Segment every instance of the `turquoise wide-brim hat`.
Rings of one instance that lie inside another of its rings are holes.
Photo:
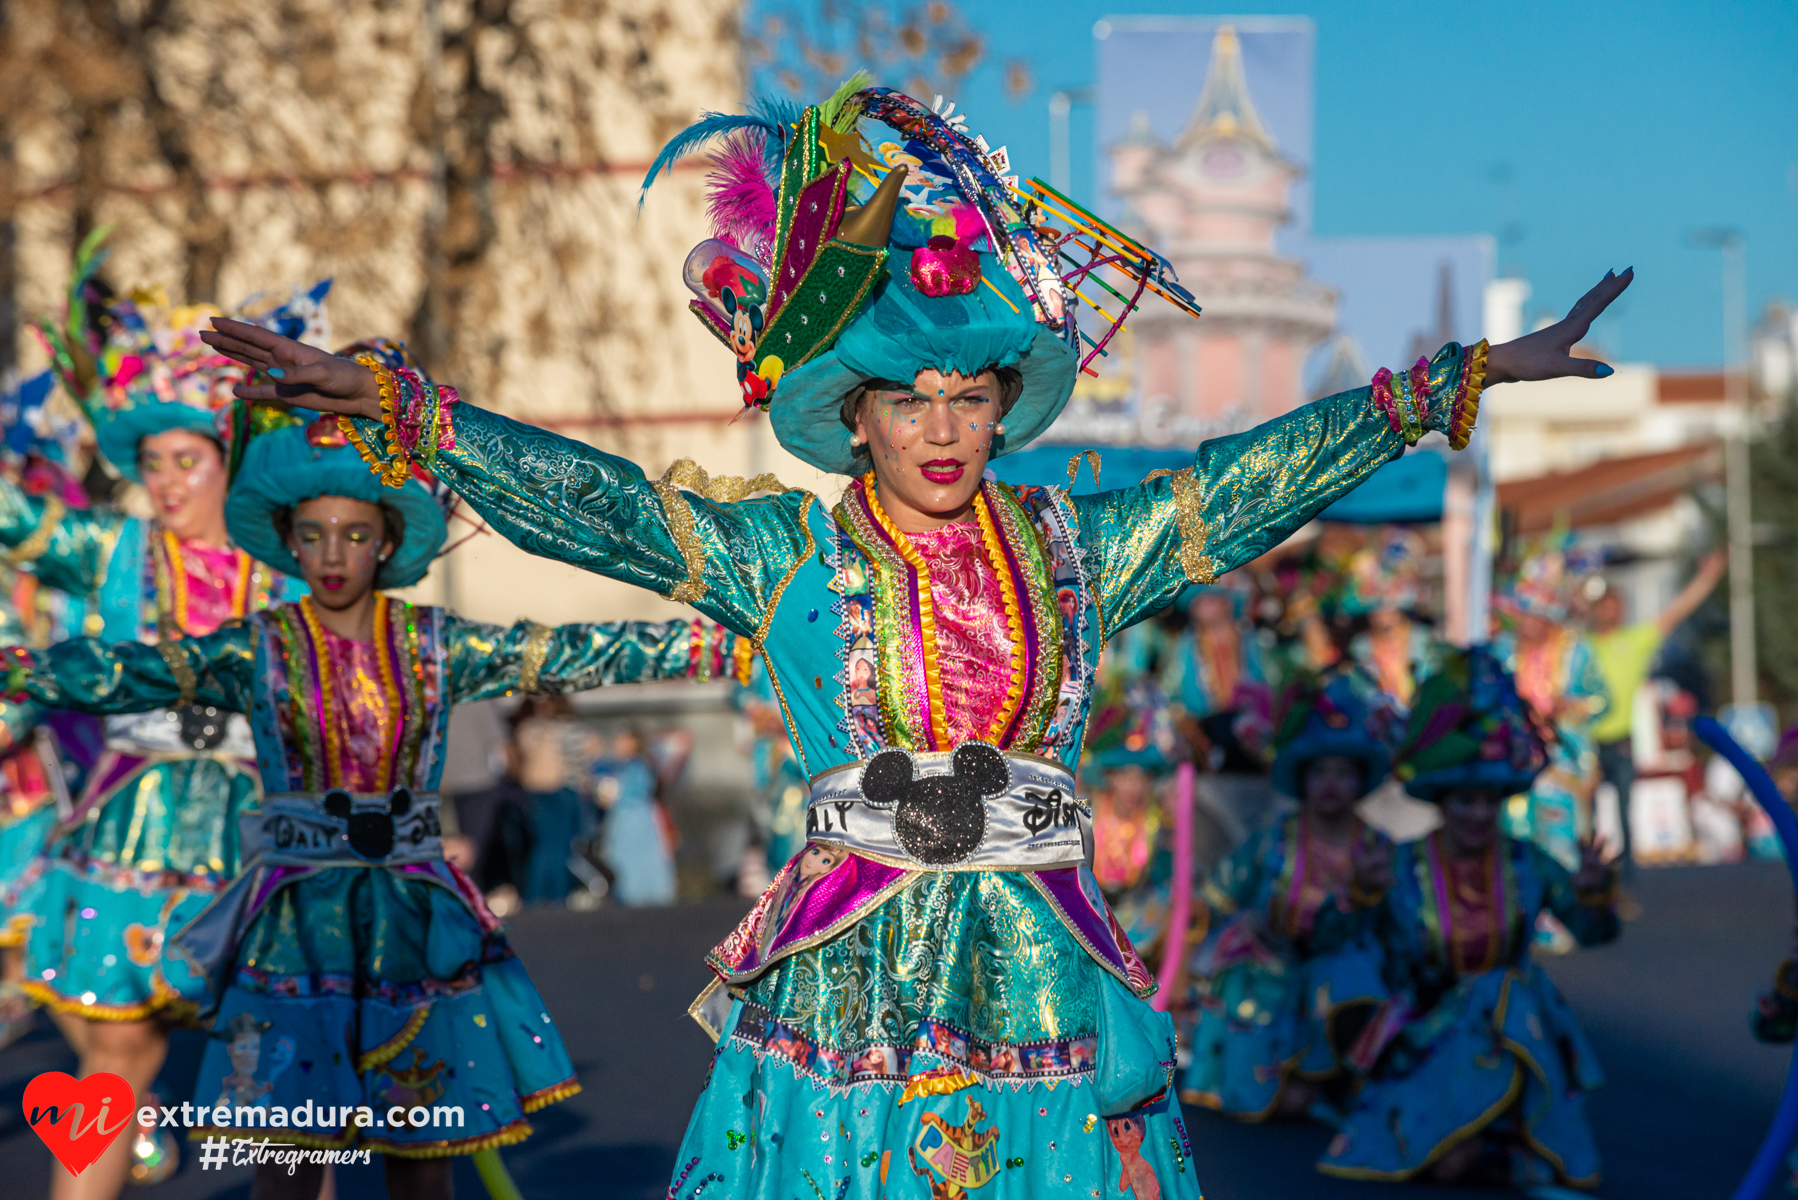
[[[1391,774],[1391,759],[1388,749],[1363,728],[1334,729],[1319,720],[1313,720],[1303,733],[1278,751],[1271,768],[1270,781],[1275,791],[1300,800],[1301,774],[1306,764],[1321,757],[1338,756],[1352,759],[1363,765],[1363,795],[1378,787]]]
[[[1060,335],[1035,321],[1024,291],[991,253],[980,253],[983,282],[967,294],[930,297],[917,291],[911,276],[912,251],[889,247],[889,274],[830,349],[782,377],[769,410],[774,431],[781,444],[796,456],[825,471],[851,475],[859,469],[849,430],[841,421],[842,400],[850,390],[871,378],[907,382],[925,368],[971,375],[991,367],[1016,366],[1022,377],[1022,393],[1002,419],[1007,431],[994,441],[993,458],[1024,448],[1056,419],[1068,401],[1078,375],[1078,357]]]
[[[139,447],[142,439],[182,428],[221,442],[216,413],[177,401],[142,403],[95,421],[95,438],[98,451],[131,482],[142,482],[138,463]]]
[[[256,437],[249,445],[226,502],[226,522],[233,541],[256,559],[290,575],[299,576],[300,564],[277,530],[275,513],[319,496],[340,496],[394,507],[405,521],[404,539],[379,570],[374,585],[384,589],[410,586],[424,577],[449,534],[443,510],[424,485],[414,479],[397,489],[382,484],[327,417],[324,422],[281,429]]]
[[[1529,768],[1520,768],[1505,760],[1474,760],[1451,767],[1418,774],[1405,782],[1405,790],[1413,797],[1430,803],[1439,803],[1447,791],[1467,789],[1493,789],[1501,798],[1529,792],[1540,770]]]

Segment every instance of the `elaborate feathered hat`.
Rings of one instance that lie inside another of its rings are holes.
[[[62,322],[37,324],[59,380],[92,422],[99,450],[125,477],[138,481],[137,449],[143,437],[183,427],[226,441],[230,437],[225,418],[233,399],[232,387],[247,380],[248,371],[203,343],[198,336],[221,311],[210,304],[172,306],[161,292],[138,292],[124,299],[103,291],[94,277],[108,254],[99,247],[108,230],[102,229],[89,236],[78,250]],[[306,289],[296,288],[286,302],[270,306],[261,295],[244,301],[232,315],[286,336],[317,344],[330,338],[323,300],[332,283],[328,279]]]
[[[1082,366],[1082,339],[1097,353],[1147,289],[1198,313],[1165,261],[1032,179],[1022,186],[1009,173],[1008,155],[969,133],[951,105],[934,109],[857,74],[820,105],[804,107],[761,101],[745,117],[711,113],[669,142],[652,166],[644,186],[684,156],[721,139],[709,185],[713,234],[689,255],[683,277],[696,297],[690,308],[734,355],[745,404],[768,409],[776,435],[791,452],[826,471],[851,472],[857,463],[840,413],[845,394],[867,380],[911,381],[924,368],[972,374],[989,367],[1016,367],[1023,390],[1005,416],[1007,432],[994,442],[994,456],[1022,449],[1060,414]],[[1078,300],[1107,272],[1134,291],[1098,340],[1078,330]],[[1068,228],[1047,226],[1051,213]]]
[[[1559,530],[1526,544],[1519,558],[1517,569],[1495,596],[1494,607],[1501,615],[1531,614],[1555,621],[1566,620],[1587,578],[1602,565],[1601,555],[1577,547],[1571,530]]]
[[[1453,652],[1436,672],[1420,685],[1409,719],[1403,748],[1397,756],[1396,772],[1413,796],[1432,801],[1449,788],[1492,788],[1505,795],[1526,791],[1547,763],[1547,747],[1542,731],[1516,689],[1514,679],[1484,645]]]
[[[1134,764],[1154,773],[1172,770],[1184,756],[1183,747],[1175,731],[1165,696],[1147,676],[1113,678],[1102,687],[1094,700],[1082,757],[1088,765],[1105,772]]]
[[[1421,536],[1408,527],[1392,525],[1379,528],[1371,539],[1346,555],[1338,568],[1339,589],[1329,601],[1338,610],[1352,617],[1383,610],[1413,611],[1422,606],[1425,598],[1423,572],[1424,544]]]

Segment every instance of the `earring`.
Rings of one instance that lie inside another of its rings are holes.
[[[858,447],[863,444],[865,440],[860,433],[855,433],[851,435],[850,444],[853,447]]]
[[[994,433],[997,435],[1003,435],[1005,432],[1005,426],[1002,421],[994,425]]]

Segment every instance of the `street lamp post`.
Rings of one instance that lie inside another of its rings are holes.
[[[1051,186],[1065,195],[1071,191],[1071,150],[1070,117],[1071,109],[1075,104],[1090,105],[1096,101],[1096,89],[1089,87],[1059,89],[1050,94],[1048,101],[1050,136],[1049,174]]]
[[[1725,441],[1726,513],[1730,560],[1729,569],[1730,648],[1733,704],[1744,712],[1756,705],[1758,699],[1753,574],[1753,549],[1750,494],[1749,415],[1742,349],[1746,305],[1745,288],[1744,239],[1741,231],[1730,226],[1693,231],[1687,238],[1691,245],[1718,248],[1721,252],[1725,398],[1729,415]]]

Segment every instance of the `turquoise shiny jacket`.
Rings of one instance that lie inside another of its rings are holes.
[[[859,480],[833,509],[802,489],[740,499],[750,486],[736,480],[713,482],[687,461],[653,482],[634,464],[571,439],[462,403],[452,409],[455,444],[435,456],[434,471],[511,541],[534,553],[648,589],[691,606],[748,640],[767,667],[799,764],[808,778],[889,745],[946,750],[928,615],[929,591],[906,556],[910,545],[885,525]],[[978,504],[991,553],[1002,559],[1001,580],[1015,593],[1012,697],[988,739],[1006,749],[1056,756],[1072,771],[1078,761],[1098,654],[1105,639],[1167,606],[1191,582],[1205,583],[1273,547],[1404,449],[1406,442],[1363,387],[1314,402],[1247,432],[1202,444],[1191,467],[1091,496],[987,481]],[[1460,385],[1465,351],[1451,342],[1429,364],[1434,394],[1451,396]],[[379,422],[357,422],[370,446],[384,444]],[[851,664],[865,681],[871,663],[875,687],[850,688]],[[1425,427],[1438,428],[1450,417],[1443,403]]]
[[[388,784],[434,792],[440,784],[450,711],[457,704],[522,691],[560,692],[655,679],[708,678],[728,670],[735,641],[728,633],[690,621],[594,623],[546,627],[522,620],[509,628],[464,620],[440,608],[388,601],[378,609],[376,639],[387,644],[395,667],[394,698],[400,713]],[[90,638],[71,639],[44,651],[22,681],[26,694],[46,706],[105,715],[196,703],[248,714],[265,792],[315,792],[340,784],[314,698],[319,694],[313,665],[322,656],[312,650],[298,603],[231,623],[208,636],[184,638],[155,646]]]

